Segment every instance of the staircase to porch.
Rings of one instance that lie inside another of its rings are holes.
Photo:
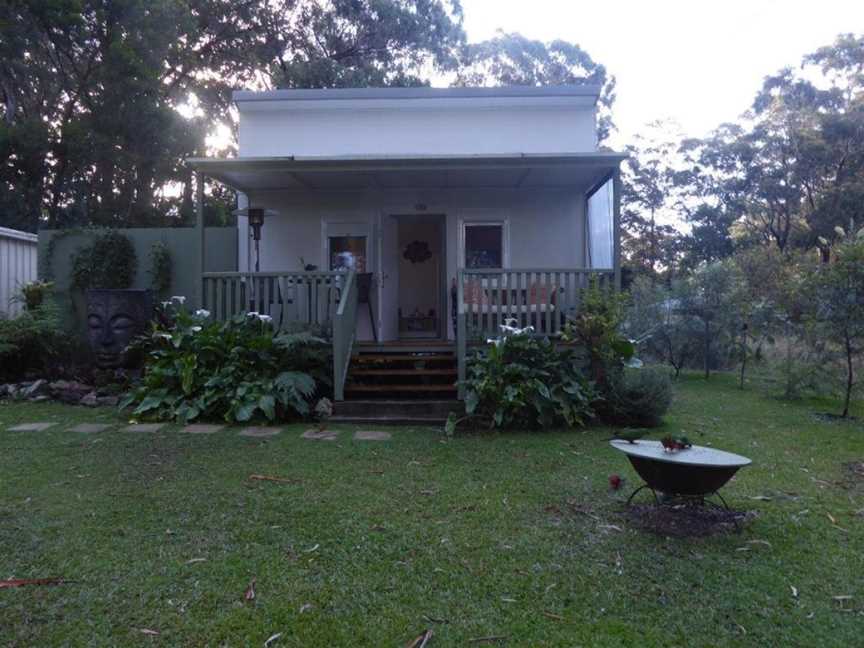
[[[333,422],[394,423],[436,425],[443,424],[450,412],[462,411],[462,403],[456,399],[457,360],[453,344],[417,344],[403,343],[378,345],[356,344],[351,360],[345,384],[345,400],[335,403]]]

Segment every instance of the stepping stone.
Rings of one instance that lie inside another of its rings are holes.
[[[393,437],[389,432],[379,431],[358,431],[353,436],[354,440],[384,441],[389,440]]]
[[[313,440],[318,440],[333,441],[337,440],[339,433],[336,431],[309,429],[302,434],[302,438]]]
[[[73,432],[86,433],[96,433],[104,431],[113,427],[112,424],[83,423],[69,429]]]
[[[134,424],[130,425],[125,428],[127,432],[146,433],[151,433],[155,432],[164,427],[164,424],[155,423],[157,424]]]
[[[21,424],[8,428],[8,431],[20,431],[24,432],[29,431],[43,431],[56,424],[51,422],[37,422],[35,423],[29,423]]]
[[[193,425],[188,425],[179,431],[189,434],[214,434],[226,426],[222,425],[208,425],[205,423],[196,423]]]
[[[239,434],[241,436],[258,438],[275,436],[281,432],[281,428],[275,427],[260,427],[248,427],[243,429]]]

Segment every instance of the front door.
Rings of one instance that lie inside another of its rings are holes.
[[[379,240],[380,246],[378,257],[379,261],[378,283],[379,329],[379,341],[384,342],[397,340],[399,336],[399,256],[398,233],[399,222],[396,216],[382,214]]]

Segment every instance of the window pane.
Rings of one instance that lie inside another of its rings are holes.
[[[503,227],[499,225],[465,225],[465,269],[499,268],[503,267]]]
[[[611,178],[589,197],[587,210],[588,228],[588,266],[592,268],[613,269],[613,182]]]
[[[366,271],[366,236],[340,236],[329,238],[330,262],[330,270],[354,270],[360,274]]]

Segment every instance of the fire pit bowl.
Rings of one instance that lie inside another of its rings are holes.
[[[751,460],[740,455],[702,446],[694,446],[673,452],[666,451],[660,442],[642,440],[631,443],[620,440],[612,440],[609,445],[626,454],[633,467],[645,483],[643,487],[672,496],[701,499],[715,493],[727,483],[740,468],[750,464]],[[631,499],[641,488],[630,495]]]

